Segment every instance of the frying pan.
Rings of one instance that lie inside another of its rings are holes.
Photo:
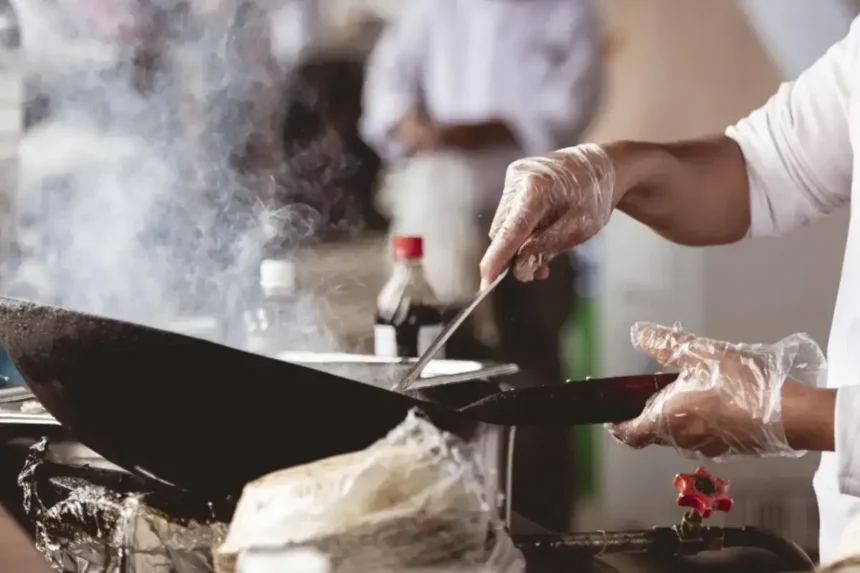
[[[0,342],[7,349],[19,373],[44,407],[85,445],[119,466],[154,479],[214,496],[237,494],[248,481],[275,470],[367,447],[400,423],[411,409],[419,406],[437,426],[467,438],[481,423],[418,395],[402,395],[315,369],[251,354],[210,342],[152,328],[16,299],[0,297]],[[494,388],[476,390],[475,384],[455,385],[463,403],[491,394]]]
[[[673,375],[628,377],[569,384],[562,388],[542,388],[498,393],[498,387],[478,380],[433,386],[401,394],[339,376],[332,372],[251,354],[207,341],[156,329],[22,300],[0,297],[0,341],[34,395],[55,419],[85,445],[126,470],[217,499],[239,493],[246,483],[275,470],[365,448],[385,435],[417,407],[436,425],[468,440],[487,425],[570,425],[627,419],[639,413],[650,396],[674,379]]]

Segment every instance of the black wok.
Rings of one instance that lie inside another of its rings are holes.
[[[411,408],[420,407],[437,425],[467,438],[479,423],[420,396],[405,396],[318,370],[235,350],[210,342],[147,327],[0,296],[0,342],[7,349],[19,373],[44,407],[84,444],[123,468],[207,495],[222,496],[238,493],[249,480],[279,469],[365,448],[402,422]],[[436,393],[433,399],[445,401],[444,391],[454,408],[495,392],[494,386],[466,382]]]

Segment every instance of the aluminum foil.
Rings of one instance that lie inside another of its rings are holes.
[[[212,548],[220,545],[226,534],[226,524],[214,516],[219,512],[214,504],[187,501],[180,492],[158,492],[137,477],[120,472],[66,466],[52,463],[46,459],[47,439],[32,447],[30,458],[19,476],[27,512],[36,525],[36,546],[48,559],[54,569],[66,573],[209,573],[213,571]]]

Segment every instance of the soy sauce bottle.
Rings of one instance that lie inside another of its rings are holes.
[[[444,326],[442,309],[426,279],[422,265],[423,243],[421,237],[407,236],[394,236],[392,240],[393,270],[392,275],[378,296],[374,332],[375,354],[382,357],[414,358],[420,356],[441,332]],[[443,358],[445,353],[443,348],[437,356]]]

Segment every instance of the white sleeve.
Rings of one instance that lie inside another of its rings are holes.
[[[566,25],[554,26],[545,24],[540,29],[551,36],[550,43],[555,47],[553,52],[548,51],[542,55],[550,60],[546,74],[534,85],[528,86],[523,95],[529,98],[524,102],[512,98],[513,106],[505,111],[502,118],[515,134],[524,153],[528,155],[539,155],[578,143],[599,109],[602,81],[601,30],[593,0],[579,0],[560,3],[559,12],[552,18]]]
[[[393,159],[403,154],[403,147],[392,132],[399,121],[407,114],[421,109],[422,105],[421,73],[425,62],[428,43],[430,9],[434,0],[413,0],[410,5],[395,22],[389,24],[380,37],[368,61],[363,92],[363,109],[359,129],[364,140],[384,158]]]
[[[829,49],[827,53],[795,81],[783,84],[772,98],[761,108],[725,132],[737,142],[745,158],[749,180],[751,219],[750,236],[780,235],[800,227],[820,217],[831,213],[849,201],[852,176],[853,154],[849,133],[849,108],[854,81],[856,53],[860,45],[860,25],[856,19],[847,37]]]
[[[838,468],[838,482],[840,493],[860,497],[860,415],[860,385],[841,386],[837,393],[835,419],[835,451]]]

